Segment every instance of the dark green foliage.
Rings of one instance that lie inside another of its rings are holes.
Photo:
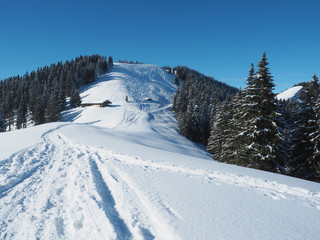
[[[110,55],[108,59],[108,64],[110,70],[113,66],[113,59]]]
[[[37,125],[45,123],[45,104],[43,98],[39,97],[36,102],[35,105],[35,109],[33,115],[33,119],[35,123],[35,125]]]
[[[74,89],[72,92],[70,99],[70,107],[75,108],[75,107],[79,107],[81,104],[81,100],[80,95],[78,90]]]
[[[180,84],[179,78],[180,77],[176,76],[174,82],[175,85],[179,86]]]
[[[276,124],[274,120],[277,116],[276,109],[276,105],[274,100],[275,96],[272,91],[274,87],[273,81],[272,77],[269,72],[268,63],[266,58],[266,54],[264,53],[258,65],[258,70],[255,76],[252,85],[258,89],[258,95],[257,102],[259,111],[257,116],[252,117],[250,122],[254,122],[255,131],[254,131],[251,139],[253,144],[248,158],[252,158],[253,167],[258,168],[264,170],[272,171],[276,171],[277,168],[276,153],[277,146],[280,139],[277,132],[276,128]]]
[[[231,116],[230,105],[227,101],[225,101],[218,106],[216,112],[213,116],[213,121],[212,119],[213,124],[211,129],[211,133],[208,142],[207,148],[208,152],[212,153],[213,158],[216,159],[225,159],[225,155],[226,145],[228,141],[227,135],[228,136],[230,136],[230,128],[231,124],[230,122],[232,118]]]
[[[180,133],[193,141],[206,145],[210,134],[210,121],[211,123],[210,113],[215,109],[218,104],[227,99],[231,99],[233,95],[237,92],[237,89],[229,86],[214,79],[206,76],[198,72],[185,67],[178,66],[173,69],[176,74],[176,79],[181,79],[182,83],[175,96],[173,102],[173,106],[172,108],[176,115],[178,120],[179,129]]]
[[[313,149],[313,145],[311,141],[311,133],[315,131],[314,113],[312,107],[302,106],[301,108],[297,109],[297,111],[293,113],[293,124],[291,125],[292,131],[292,143],[291,147],[289,167],[291,175],[302,178],[311,178],[308,176],[312,167],[312,162],[311,164]]]
[[[17,113],[17,117],[16,124],[17,129],[24,128],[26,127],[27,117],[27,103],[24,97],[25,96],[22,96],[20,101],[19,106]]]
[[[311,135],[312,139],[311,140],[314,145],[313,146],[313,156],[312,163],[314,170],[313,169],[314,174],[313,176],[313,180],[320,182],[320,100],[319,96],[316,102],[315,101],[314,109],[316,117],[316,131]]]
[[[47,105],[45,112],[45,121],[48,122],[54,122],[59,120],[60,118],[60,109],[59,102],[56,95],[53,93],[50,97],[50,98]]]
[[[96,65],[96,72],[98,76],[102,75],[108,72],[108,64],[106,60],[106,57],[103,57],[99,59]]]
[[[252,64],[247,81],[247,86],[245,90],[238,93],[227,106],[218,108],[208,144],[208,151],[212,153],[214,158],[219,161],[260,169],[274,172],[279,170],[280,165],[277,161],[276,157],[278,152],[278,144],[281,138],[276,126],[275,118],[277,117],[275,100],[272,91],[274,86],[272,78],[269,72],[268,64],[265,53],[264,53],[258,65],[258,69],[256,73]]]
[[[319,89],[318,78],[314,75],[312,81],[304,87],[300,97],[305,100],[300,102],[292,115],[291,124],[291,146],[289,168],[289,173],[293,176],[310,180],[319,181],[319,131],[319,103],[318,99],[319,93]]]
[[[0,106],[0,132],[4,132],[6,129],[6,125],[4,124],[6,124],[5,120],[3,116],[3,112]]]
[[[106,58],[98,55],[81,56],[73,60],[62,63],[61,62],[40,68],[30,73],[26,73],[23,77],[19,76],[13,77],[0,82],[0,108],[2,108],[2,117],[9,131],[15,125],[18,129],[26,126],[27,116],[33,120],[36,125],[41,124],[45,122],[58,121],[61,112],[66,109],[66,98],[74,96],[74,90],[86,84],[89,84],[95,81],[97,76],[106,73],[112,62],[107,63]],[[76,99],[74,105],[79,106],[79,99]],[[108,58],[112,61],[112,57]]]

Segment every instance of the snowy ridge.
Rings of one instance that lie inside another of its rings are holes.
[[[303,87],[301,86],[295,86],[293,87],[288,89],[277,95],[276,98],[279,100],[286,100],[296,98],[296,97],[299,92]]]
[[[153,65],[139,65],[117,64],[110,73],[100,78],[98,82],[82,90],[81,97],[88,102],[108,99],[112,101],[112,106],[104,108],[96,107],[77,108],[64,113],[65,122],[47,124],[19,131],[0,134],[1,149],[0,158],[0,239],[165,239],[317,239],[320,233],[318,225],[320,218],[320,184],[266,172],[213,162],[207,153],[177,133],[177,122],[169,107],[174,93],[173,77],[160,68]],[[12,140],[16,142],[16,147],[10,147]],[[146,96],[154,101],[145,101]],[[129,102],[125,102],[125,96],[129,97]]]

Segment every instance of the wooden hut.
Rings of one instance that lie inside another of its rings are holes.
[[[82,107],[94,106],[105,107],[111,104],[112,104],[112,102],[108,100],[105,101],[101,103],[82,103],[81,106]]]

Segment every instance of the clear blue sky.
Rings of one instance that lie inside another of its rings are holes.
[[[137,60],[162,66],[185,65],[236,87],[244,87],[251,62],[256,64],[265,50],[270,63],[270,71],[274,77],[277,93],[297,83],[311,80],[313,73],[320,74],[320,0],[270,0],[266,1],[248,0],[174,1],[130,0],[84,0],[72,1],[68,0],[42,1],[9,0],[1,2],[0,13],[0,79],[34,70],[38,67],[74,58],[80,55],[88,55],[96,53],[107,56],[112,56],[116,59]]]

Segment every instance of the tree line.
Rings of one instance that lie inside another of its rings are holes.
[[[275,98],[273,78],[270,73],[265,52],[258,63],[257,68],[252,64],[250,69],[246,88],[238,91],[221,84],[222,88],[212,88],[212,82],[208,83],[204,81],[205,78],[195,74],[190,74],[191,70],[176,72],[183,82],[178,90],[173,102],[173,110],[177,116],[180,133],[193,141],[204,144],[215,160],[222,162],[274,172],[285,174],[313,181],[320,181],[320,102],[318,77],[314,75],[312,81],[308,83],[303,83],[303,89],[300,93],[298,101],[279,101]]]
[[[178,120],[179,129],[180,133],[193,141],[206,145],[210,134],[210,124],[211,118],[220,102],[230,101],[236,93],[238,89],[216,80],[212,77],[208,77],[196,71],[184,66],[180,66],[173,68],[172,72],[176,73],[175,84],[180,85],[173,99],[173,106],[172,108],[175,113]]]
[[[39,68],[36,71],[28,72],[22,76],[16,76],[0,81],[0,132],[12,130],[14,128],[18,129],[26,127],[28,121],[36,125],[44,123],[58,121],[60,118],[60,113],[66,109],[68,103],[70,107],[75,107],[80,105],[81,101],[79,94],[79,88],[84,85],[93,83],[99,75],[106,73],[113,64],[113,60],[110,56],[107,62],[106,58],[99,55],[94,55],[90,56],[81,56],[73,60],[64,63],[60,62]]]

